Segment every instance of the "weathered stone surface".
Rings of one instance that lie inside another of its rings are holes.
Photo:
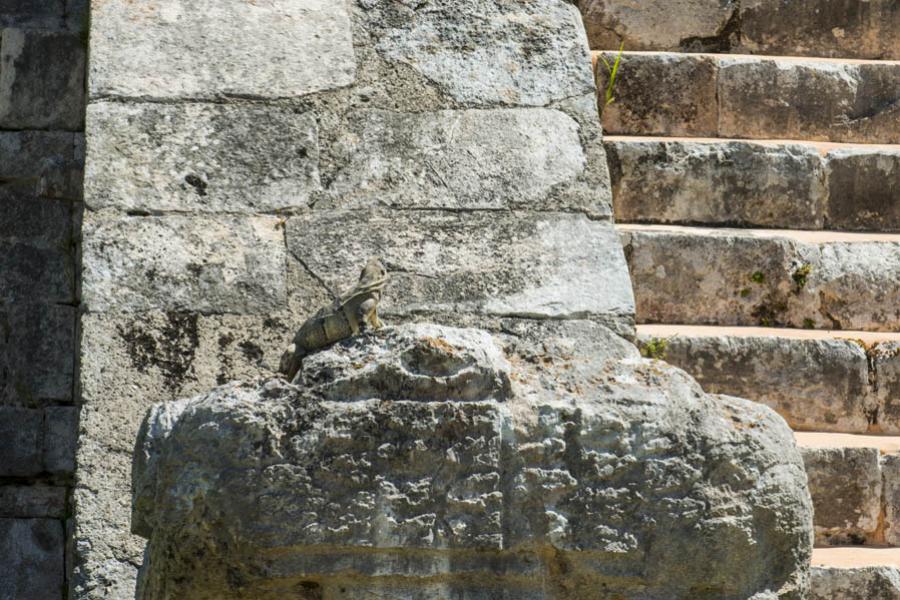
[[[43,448],[43,460],[44,470],[49,473],[59,475],[73,474],[75,470],[76,441],[78,432],[78,409],[74,407],[48,407],[44,411]]]
[[[876,378],[876,384],[874,392],[879,406],[879,420],[884,432],[900,432],[900,343],[880,343],[869,351]]]
[[[626,53],[622,56],[615,86],[613,103],[603,107],[608,74],[602,61],[597,61],[595,68],[604,130],[608,134],[692,136],[716,137],[719,126],[718,104],[716,100],[718,71],[717,59],[709,56],[658,53],[646,54]],[[617,53],[603,53],[607,60],[612,65]]]
[[[66,487],[39,485],[2,485],[0,489],[0,517],[39,518],[64,518],[66,514]]]
[[[827,220],[830,228],[847,230],[900,231],[900,204],[897,200],[896,190],[900,187],[900,150],[884,148],[871,149],[855,148],[831,151],[827,156],[828,199]]]
[[[26,477],[37,475],[43,471],[42,450],[42,436],[43,412],[38,409],[31,409],[16,407],[0,406],[0,476]]]
[[[73,400],[76,311],[76,307],[20,302],[0,304],[0,404],[38,407],[48,401],[67,402]]]
[[[2,30],[0,41],[0,63],[2,67],[0,74],[0,129],[58,129],[75,131],[83,128],[85,55],[84,38],[75,33],[27,30],[8,28]]]
[[[84,161],[84,145],[83,134],[55,131],[0,131],[0,195],[7,188],[26,196],[36,196],[76,200],[81,198],[81,192]],[[6,217],[0,223],[7,224]]]
[[[77,518],[73,540],[77,549],[72,584],[76,597],[102,600],[134,597],[136,564],[140,564],[144,543],[130,534],[130,486],[131,456],[140,420],[155,399],[192,395],[236,379],[250,380],[273,372],[295,325],[303,319],[282,313],[258,316],[203,315],[153,312],[136,315],[85,314],[82,319],[82,355],[94,358],[82,363],[81,379],[82,395],[92,400],[82,408],[78,456],[78,483],[73,493]],[[306,315],[326,300],[322,292],[315,296],[314,282],[297,281],[291,287],[305,300],[297,307]]]
[[[13,27],[44,28],[51,29],[59,27],[63,24],[63,19],[66,9],[66,0],[0,0],[0,28]]]
[[[773,0],[743,0],[740,5],[741,48],[753,53],[785,55],[829,56],[845,58],[878,59],[900,59],[900,7],[891,0],[823,0],[788,2]]]
[[[666,339],[663,360],[687,371],[696,378],[706,392],[730,394],[764,403],[778,412],[794,430],[828,431],[865,433],[878,413],[876,402],[869,395],[869,370],[867,354],[860,345],[848,340],[804,340],[773,337],[693,336],[680,334]],[[643,334],[638,341],[644,345],[656,339]]]
[[[578,0],[591,48],[602,50],[616,50],[623,43],[628,50],[702,50],[715,43],[727,28],[736,11],[735,3],[718,0],[643,0],[638,4],[616,0]],[[727,44],[727,34],[722,42]]]
[[[707,397],[685,373],[657,362],[645,361],[609,331],[587,321],[509,328],[510,334],[497,337],[424,325],[409,325],[344,342],[304,364],[304,378],[326,385],[309,390],[274,379],[255,384],[234,383],[192,399],[157,405],[149,412],[138,441],[134,475],[136,531],[151,538],[138,597],[210,598],[238,578],[245,591],[309,579],[325,590],[353,575],[355,594],[400,587],[404,578],[442,577],[432,596],[395,591],[395,598],[427,598],[451,589],[469,589],[460,597],[475,598],[542,570],[548,574],[539,589],[525,589],[525,597],[545,599],[580,598],[681,598],[702,586],[706,598],[739,597],[802,598],[806,592],[811,536],[810,509],[801,462],[785,423],[763,406],[736,399]],[[460,363],[483,364],[483,357],[503,352],[512,369],[510,395],[498,402],[495,383],[486,379],[481,401],[473,386],[466,402],[453,401],[455,386],[430,385],[433,395],[416,400],[389,383],[395,351],[384,353],[383,343],[402,349],[410,372],[437,379]],[[332,370],[342,382],[355,370],[355,389],[381,390],[379,396],[353,402],[322,400],[337,389],[328,387]],[[348,358],[373,347],[368,366],[348,364]],[[488,561],[465,550],[496,549]],[[328,558],[335,544],[344,550],[337,561]],[[696,559],[685,569],[684,556]]]
[[[509,109],[450,111],[411,114],[369,110],[355,111],[332,152],[340,156],[338,171],[329,190],[332,204],[340,206],[469,209],[503,209],[516,208],[538,210],[573,208],[603,211],[602,198],[585,186],[574,194],[569,191],[582,176],[587,166],[587,159],[579,137],[579,124],[561,111],[548,109]]]
[[[198,0],[188,4],[179,0],[157,0],[135,4],[127,0],[108,0],[92,6],[90,89],[91,97],[116,96],[144,98],[293,97],[345,86],[354,82],[356,68],[347,3],[322,0],[274,0],[266,3],[222,2],[215,0]]]
[[[801,448],[814,507],[816,540],[817,544],[858,544],[874,540],[881,512],[882,478],[878,448]]]
[[[892,546],[900,546],[900,454],[886,454],[881,459],[881,466],[883,487],[884,525],[884,542]]]
[[[62,597],[64,589],[64,567],[63,550],[64,546],[63,525],[59,520],[39,519],[12,519],[0,518],[0,555],[3,559],[0,563],[0,598],[22,600],[45,600]]]
[[[900,600],[900,571],[893,567],[881,566],[858,568],[816,567],[811,568],[811,581],[810,600]]]
[[[287,293],[283,234],[275,217],[121,217],[111,216],[107,218],[95,218],[84,225],[83,262],[83,303],[89,311],[191,310],[205,312],[254,314],[276,311],[284,305]]]
[[[589,58],[577,9],[570,3],[560,0],[523,3],[513,0],[448,0],[432,4],[425,8],[387,0],[366,0],[361,3],[368,28],[374,37],[376,50],[387,59],[405,64],[420,72],[453,99],[468,106],[497,105],[543,106],[552,102],[594,92],[589,68]]]
[[[721,57],[719,61],[718,77],[719,135],[727,137],[742,137],[817,140],[839,142],[900,143],[900,127],[898,117],[900,97],[900,63],[834,63],[804,60]]]
[[[610,242],[616,234],[609,223],[588,220],[583,215],[558,213],[515,213],[418,211],[399,213],[347,211],[322,211],[289,219],[287,227],[287,240],[290,253],[333,290],[346,289],[346,282],[335,279],[355,272],[368,256],[381,255],[392,278],[379,310],[388,315],[459,313],[546,318],[578,318],[587,316],[620,321],[632,312],[631,295],[621,251]]]
[[[637,222],[769,226],[799,229],[821,229],[824,224],[826,187],[823,161],[816,148],[800,144],[771,145],[736,141],[706,142],[651,140],[607,139],[605,143],[609,160],[616,220],[620,222]],[[857,197],[846,183],[839,201],[847,212],[857,215],[853,202]],[[840,174],[863,176],[864,172],[846,164]],[[878,188],[887,192],[888,186]]]
[[[900,326],[900,243],[885,241],[807,243],[772,232],[746,232],[738,230],[681,229],[674,227],[625,227],[622,235],[636,295],[638,322],[661,323],[781,326],[807,328],[891,331]]]
[[[248,104],[230,105],[206,104],[162,104],[105,102],[92,104],[88,110],[91,155],[85,181],[88,206],[93,209],[112,207],[125,211],[267,212],[306,205],[312,193],[321,188],[318,168],[319,150],[315,115],[288,108]]]

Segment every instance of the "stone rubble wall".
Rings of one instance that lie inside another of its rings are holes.
[[[273,0],[265,3],[209,0],[94,1],[91,27],[83,256],[83,305],[80,384],[83,403],[75,505],[73,598],[132,599],[144,542],[130,533],[130,471],[134,439],[145,410],[156,402],[199,393],[224,382],[270,374],[293,331],[307,315],[351,285],[368,256],[381,255],[392,276],[381,311],[384,321],[421,320],[498,329],[501,319],[588,319],[633,336],[633,298],[625,260],[611,221],[609,183],[587,44],[577,7],[561,0],[444,0],[424,4],[383,0]]]
[[[88,3],[84,0],[0,0],[0,558],[0,597],[21,600],[60,600],[65,597],[66,530],[69,523],[68,498],[73,480],[78,414],[75,391],[77,309],[79,292],[77,278],[79,223],[82,196],[85,54]]]

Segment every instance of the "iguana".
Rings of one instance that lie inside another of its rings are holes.
[[[360,275],[359,281],[353,289],[339,298],[330,306],[324,307],[306,321],[297,332],[292,343],[282,356],[280,370],[289,381],[293,380],[299,370],[302,358],[311,352],[367,330],[380,328],[382,324],[377,315],[377,308],[384,287],[388,280],[387,272],[379,259],[372,257],[367,263]]]

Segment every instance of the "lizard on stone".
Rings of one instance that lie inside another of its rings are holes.
[[[291,344],[281,358],[280,370],[289,381],[293,380],[299,370],[303,357],[311,352],[370,329],[377,329],[383,326],[377,315],[377,307],[388,279],[386,269],[378,258],[372,257],[367,263],[361,272],[359,280],[352,290],[335,300],[332,305],[324,307],[306,321],[297,332]]]

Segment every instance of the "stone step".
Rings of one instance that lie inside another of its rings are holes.
[[[614,90],[615,101],[604,108],[602,119],[607,134],[741,138],[756,139],[797,139],[819,141],[893,144],[900,143],[900,62],[703,54],[684,54],[661,52],[625,52],[622,57]],[[595,72],[601,97],[607,86],[608,73],[601,56],[608,61],[615,60],[615,52],[604,52],[595,57]]]
[[[854,546],[850,547],[818,548],[814,549],[812,559],[810,600],[900,600],[900,548],[862,548]]]
[[[900,331],[900,235],[809,231],[714,229],[668,225],[625,225],[618,225],[634,288],[638,323],[674,323],[700,325],[764,326],[875,331]]]
[[[880,59],[900,59],[900,5],[894,0],[745,0],[741,2],[726,2],[695,0],[680,2],[674,7],[671,0],[641,0],[638,11],[633,0],[579,0],[591,47],[597,49],[617,49],[622,42],[630,50],[696,51]]]
[[[638,341],[644,355],[662,359],[689,372],[708,392],[744,397],[766,404],[781,414],[794,430],[863,433],[887,433],[900,435],[900,333],[886,333],[759,328],[670,325],[638,325]]]
[[[622,136],[608,136],[604,138],[612,181],[616,222],[729,225],[802,229],[831,229],[857,231],[900,232],[900,145],[839,144],[824,142]]]

